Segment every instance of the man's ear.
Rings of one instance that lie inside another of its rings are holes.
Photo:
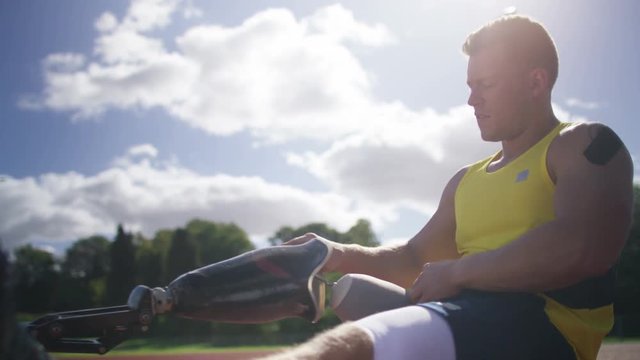
[[[529,84],[533,97],[537,97],[549,93],[550,85],[548,73],[545,69],[539,68],[533,68],[529,73]]]

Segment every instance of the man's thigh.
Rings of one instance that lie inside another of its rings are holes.
[[[411,360],[426,360],[430,359],[447,360],[455,360],[455,347],[453,337],[449,326],[444,318],[433,310],[419,306],[408,306],[375,314],[352,323],[366,331],[371,338],[374,346],[374,360],[396,359]]]

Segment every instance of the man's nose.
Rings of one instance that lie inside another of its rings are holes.
[[[478,96],[477,92],[471,90],[468,99],[467,104],[473,107],[474,107],[480,104],[481,100],[480,96]]]

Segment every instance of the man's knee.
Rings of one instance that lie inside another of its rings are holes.
[[[356,359],[361,360],[373,359],[373,345],[370,335],[363,329],[351,323],[344,323],[334,328],[321,333],[304,343],[293,348],[266,358],[263,360],[292,360],[296,359],[305,360],[318,360],[331,359],[339,360]]]
[[[325,359],[373,359],[373,344],[370,335],[362,328],[351,323],[345,323],[318,335],[311,340],[310,343],[321,349],[326,349],[328,353],[332,354]]]

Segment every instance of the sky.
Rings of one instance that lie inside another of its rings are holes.
[[[280,227],[322,222],[344,232],[361,218],[369,220],[382,243],[405,241],[419,231],[433,213],[445,183],[460,167],[496,152],[498,144],[481,142],[471,107],[467,106],[466,60],[460,46],[471,31],[509,11],[530,16],[544,23],[554,39],[560,56],[559,77],[553,92],[554,110],[561,121],[600,121],[616,130],[634,157],[636,183],[640,180],[640,128],[634,108],[640,98],[640,51],[638,45],[640,2],[631,0],[526,0],[305,1],[104,0],[0,1],[0,239],[7,250],[29,243],[62,254],[72,241],[96,234],[112,237],[118,224],[151,238],[157,230],[182,226],[194,218],[238,224],[259,247]]]

